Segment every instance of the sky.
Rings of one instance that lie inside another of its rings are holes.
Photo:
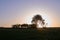
[[[37,14],[43,15],[42,16],[45,20],[46,24],[47,22],[48,24],[47,23],[48,27],[60,27],[60,0],[0,0],[0,26],[6,27],[10,27],[14,24],[22,24],[26,23],[30,24],[33,16]]]

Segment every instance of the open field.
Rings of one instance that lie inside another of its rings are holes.
[[[15,40],[19,40],[17,39],[22,40],[60,40],[60,28],[46,28],[34,29],[22,29],[24,28],[21,29],[17,28],[19,29],[9,28],[5,28],[7,29],[3,28],[3,30],[1,27],[0,32],[0,39],[4,40],[2,39],[6,39],[10,40],[8,39]]]

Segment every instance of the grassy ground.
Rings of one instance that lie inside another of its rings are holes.
[[[6,39],[11,40],[9,39],[14,40],[19,40],[17,39],[22,40],[60,40],[60,28],[48,28],[44,29],[42,28],[38,30],[36,29],[16,29],[12,28],[14,29],[0,29],[0,39],[3,39],[1,40]]]

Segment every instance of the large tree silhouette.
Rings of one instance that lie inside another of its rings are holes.
[[[41,24],[41,25],[43,28],[45,23],[44,20],[41,15],[35,15],[32,19],[32,23],[37,25],[37,24],[40,20]]]

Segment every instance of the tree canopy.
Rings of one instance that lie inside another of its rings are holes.
[[[41,23],[42,27],[45,23],[44,21],[45,21],[42,17],[42,16],[38,14],[36,15],[32,18],[32,23],[36,24],[37,26],[37,22],[39,21],[43,22]]]

